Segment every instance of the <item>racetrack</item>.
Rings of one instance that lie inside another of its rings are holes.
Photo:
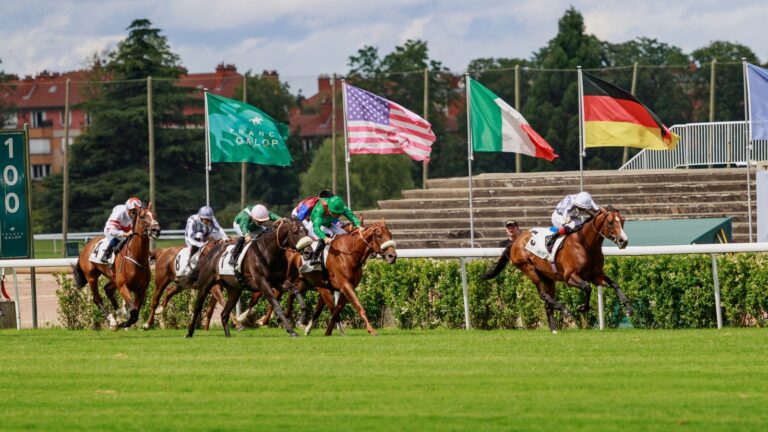
[[[52,329],[32,331],[0,330],[2,430],[419,430],[764,430],[768,425],[768,369],[764,329],[686,330],[567,330],[553,336],[547,331],[383,330],[378,338],[352,329],[346,337],[322,337],[319,333],[290,340],[281,329],[246,330],[226,340],[218,327],[209,333],[199,331],[193,339],[183,339],[183,331],[72,331]]]

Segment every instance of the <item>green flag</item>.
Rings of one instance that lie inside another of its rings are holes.
[[[290,166],[292,158],[285,142],[288,136],[288,126],[277,122],[268,115],[257,108],[242,102],[208,93],[206,93],[206,119],[208,126],[210,157],[210,162],[247,162],[267,165]]]

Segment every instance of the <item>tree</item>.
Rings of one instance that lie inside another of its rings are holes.
[[[5,124],[8,116],[16,114],[13,111],[15,107],[6,102],[7,98],[14,90],[13,86],[4,84],[13,78],[13,77],[7,74],[0,68],[0,127]],[[0,58],[0,65],[2,64],[2,60]]]
[[[106,53],[104,71],[112,79],[93,91],[84,106],[91,114],[92,124],[71,148],[70,173],[70,225],[72,229],[91,230],[100,228],[112,207],[133,195],[148,199],[147,77],[153,77],[153,107],[156,149],[157,213],[164,228],[180,227],[190,212],[204,204],[204,141],[201,127],[203,118],[184,115],[184,108],[202,104],[202,93],[192,94],[192,90],[175,85],[176,79],[184,72],[178,56],[171,52],[165,37],[147,19],[137,19],[129,25],[127,38],[119,43],[116,50]],[[223,186],[229,174],[223,170],[215,170],[212,176],[214,204],[226,202],[227,197],[238,194]],[[61,182],[57,175],[46,181],[47,188],[42,205],[49,214],[60,214],[61,199],[52,183]],[[45,229],[58,229],[48,225]]]
[[[398,197],[401,190],[413,188],[415,184],[408,174],[415,162],[405,155],[360,155],[353,157],[350,163],[350,181],[352,205],[353,210],[375,208],[378,200],[389,199]],[[323,189],[330,189],[331,181],[331,140],[327,139],[317,150],[308,170],[301,175],[301,186],[300,190],[303,197],[314,195]],[[346,182],[341,180],[337,193],[346,200]],[[344,167],[344,156],[343,152],[337,152],[337,166]]]
[[[546,71],[536,72],[529,95],[523,107],[523,114],[535,130],[546,139],[560,157],[554,163],[528,158],[523,159],[524,170],[529,171],[560,170],[574,170],[579,168],[578,84],[575,68],[581,66],[586,69],[598,68],[605,65],[600,43],[595,36],[585,34],[584,21],[582,15],[571,6],[558,23],[558,34],[543,48],[535,54],[532,63],[536,68],[553,69],[569,69],[574,72],[556,71]]]
[[[709,121],[709,103],[711,64],[712,60],[717,60],[716,70],[715,115],[715,121],[733,121],[744,120],[744,90],[742,58],[753,64],[758,64],[757,57],[751,49],[741,44],[724,41],[715,41],[706,46],[695,50],[690,54],[694,64],[698,66],[694,75],[694,97],[697,103],[696,117],[698,121]]]
[[[350,56],[348,80],[354,85],[393,101],[418,114],[423,116],[424,69],[428,67],[429,91],[428,119],[437,138],[432,151],[430,170],[440,170],[442,164],[453,164],[455,161],[442,157],[443,144],[446,139],[446,125],[445,108],[456,99],[453,75],[438,61],[429,58],[427,42],[418,40],[407,40],[403,45],[395,47],[394,51],[380,59],[377,47],[366,46],[359,50],[357,55]],[[422,165],[413,163],[410,172],[415,184],[422,185]]]

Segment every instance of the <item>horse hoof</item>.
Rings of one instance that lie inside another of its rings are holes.
[[[553,330],[551,331],[553,335],[558,333],[557,330]]]
[[[294,332],[291,332],[290,335],[291,338],[297,338],[298,336],[298,334]]]
[[[111,331],[116,332],[118,329],[118,325],[116,324],[114,325],[110,325],[110,330],[113,330]]]
[[[187,334],[186,333],[185,338],[191,338],[194,336],[191,334]]]
[[[241,325],[240,325],[236,327],[236,330],[239,331],[244,331],[245,329],[245,327]]]
[[[149,323],[146,323],[142,326],[143,330],[149,330],[151,329],[151,325],[150,327]]]

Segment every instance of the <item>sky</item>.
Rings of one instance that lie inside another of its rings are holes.
[[[276,70],[295,92],[301,89],[305,95],[315,94],[317,75],[348,72],[348,58],[366,45],[377,47],[382,57],[409,39],[427,40],[431,57],[455,72],[462,72],[471,60],[486,57],[528,58],[556,35],[558,21],[572,4],[584,17],[586,32],[606,41],[620,43],[642,36],[656,39],[689,52],[717,40],[741,43],[751,48],[762,62],[768,60],[768,0],[612,0],[387,0],[215,0],[3,0],[0,24],[3,34],[0,40],[0,70],[21,76],[34,75],[44,70],[62,72],[83,68],[93,54],[113,47],[127,36],[126,29],[133,19],[148,18],[167,38],[172,49],[190,73],[211,72],[221,62],[236,64],[239,72]]]

